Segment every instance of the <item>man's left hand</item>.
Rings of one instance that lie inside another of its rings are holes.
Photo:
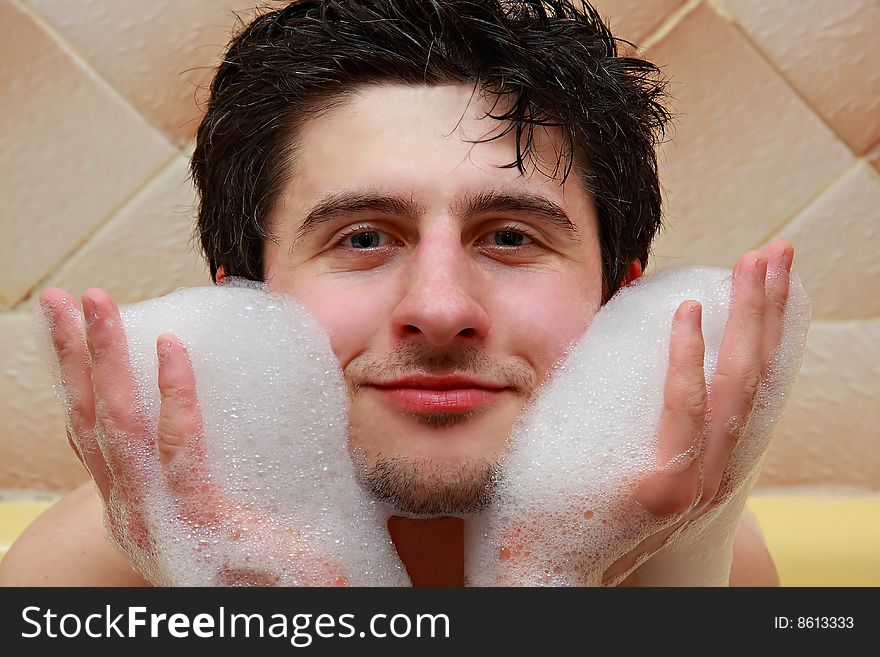
[[[612,564],[603,576],[603,582],[610,585],[618,584],[683,528],[724,501],[719,490],[727,463],[748,421],[760,383],[770,367],[781,342],[784,310],[789,290],[789,276],[794,255],[794,247],[786,241],[775,241],[763,249],[746,253],[734,268],[730,310],[718,357],[717,369],[708,389],[704,374],[704,344],[701,325],[701,305],[695,301],[686,301],[679,306],[674,319],[655,467],[642,478],[634,490],[634,496],[640,505],[656,516],[682,515],[677,522],[648,537]]]

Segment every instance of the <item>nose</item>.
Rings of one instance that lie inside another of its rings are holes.
[[[472,259],[454,232],[424,236],[401,275],[403,294],[391,317],[395,333],[405,339],[421,334],[426,342],[434,346],[448,345],[458,339],[482,338],[488,334],[490,326],[489,316],[478,297],[479,275]]]

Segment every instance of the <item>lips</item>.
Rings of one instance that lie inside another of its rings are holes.
[[[457,376],[412,376],[390,382],[377,383],[370,385],[383,399],[387,403],[405,411],[419,413],[463,413],[482,409],[492,404],[509,388],[492,382]]]

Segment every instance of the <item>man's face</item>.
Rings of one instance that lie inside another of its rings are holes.
[[[458,514],[481,507],[490,495],[492,477],[516,418],[572,342],[584,332],[601,304],[601,264],[595,209],[580,183],[572,175],[564,186],[528,165],[525,177],[515,168],[498,168],[515,160],[515,130],[500,139],[473,145],[470,141],[500,134],[504,125],[483,115],[492,105],[463,84],[438,87],[384,85],[367,87],[330,112],[306,123],[300,136],[299,163],[272,216],[270,228],[278,240],[265,246],[265,275],[270,288],[298,297],[326,328],[344,373],[350,397],[350,438],[365,460],[367,478],[376,494],[405,512],[416,514]],[[556,134],[536,129],[536,152],[542,169],[552,171],[562,144]]]

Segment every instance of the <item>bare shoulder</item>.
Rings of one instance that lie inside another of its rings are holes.
[[[104,533],[102,504],[93,485],[89,482],[69,493],[37,518],[19,537],[0,564],[0,586],[145,586],[144,580],[125,560],[107,540]]]
[[[780,586],[779,576],[774,562],[756,519],[750,511],[745,510],[740,518],[734,539],[733,552],[729,583],[730,587],[773,587]]]

